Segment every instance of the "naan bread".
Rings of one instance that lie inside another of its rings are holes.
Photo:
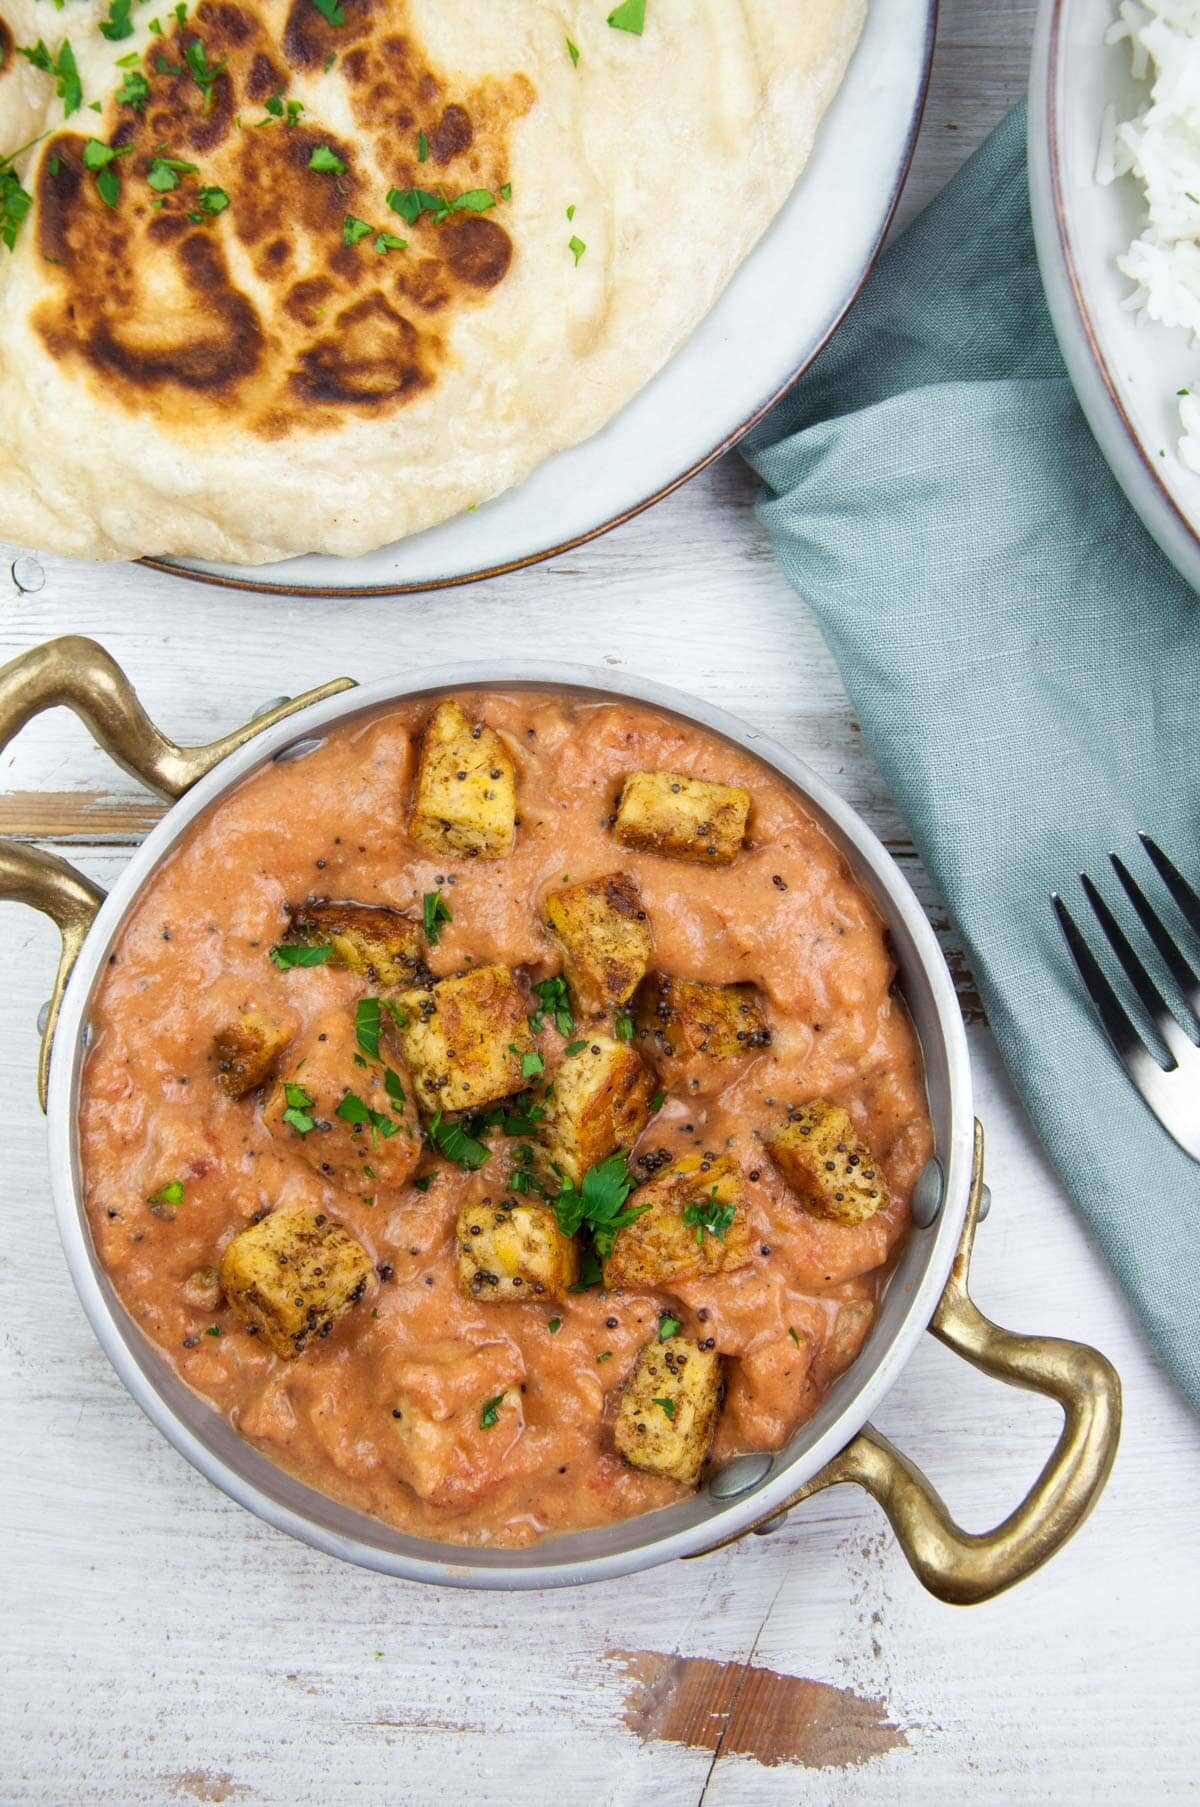
[[[0,0],[0,156],[43,131],[51,135],[14,164],[35,201],[10,253],[0,245],[0,531],[17,542],[78,556],[185,555],[250,564],[317,550],[351,556],[403,537],[509,488],[549,454],[595,433],[656,372],[709,308],[793,187],[860,33],[867,0],[648,0],[642,36],[607,24],[614,0],[300,0],[194,0],[181,22],[166,0],[132,0],[133,35],[109,39],[99,25],[122,28],[123,0]],[[85,98],[68,119],[54,79],[14,52],[43,38],[52,60],[69,40]],[[89,137],[122,152],[102,172],[84,160]]]

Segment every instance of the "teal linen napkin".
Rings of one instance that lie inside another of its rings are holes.
[[[964,939],[997,1042],[1052,1161],[1144,1320],[1162,1360],[1200,1409],[1200,1170],[1159,1127],[1126,1080],[1084,995],[1050,909],[1050,892],[1059,890],[1086,915],[1075,875],[1087,869],[1111,896],[1106,854],[1116,848],[1156,897],[1159,885],[1137,843],[1137,830],[1151,832],[1193,881],[1200,880],[1200,754],[1200,600],[1167,563],[1125,502],[1082,417],[1057,350],[1038,275],[1029,216],[1023,107],[1009,117],[938,199],[884,257],[843,329],[809,374],[746,443],[747,456],[767,487],[761,511],[786,574],[812,606],[833,649],[864,732]]]

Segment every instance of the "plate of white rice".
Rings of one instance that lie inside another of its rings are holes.
[[[1165,552],[1195,587],[1200,588],[1200,0],[1043,0],[1035,45],[1030,97],[1030,180],[1035,236],[1050,309],[1067,368],[1097,440],[1131,502]]]

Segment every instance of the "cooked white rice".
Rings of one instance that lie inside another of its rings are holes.
[[[1102,184],[1132,173],[1144,188],[1149,223],[1116,264],[1135,286],[1126,305],[1147,319],[1200,336],[1200,0],[1119,0],[1116,20],[1107,33],[1108,43],[1129,42],[1134,79],[1150,83],[1146,104],[1130,119],[1119,121],[1114,107],[1105,110],[1096,174]],[[1200,473],[1200,400],[1189,391],[1180,395],[1180,457]]]

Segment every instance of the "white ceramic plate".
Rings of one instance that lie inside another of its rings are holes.
[[[928,81],[938,0],[871,0],[867,24],[845,82],[821,127],[813,159],[784,209],[698,329],[658,376],[599,435],[546,461],[526,482],[486,505],[396,544],[351,560],[316,554],[274,565],[249,567],[194,561],[149,561],[163,569],[204,581],[282,593],[389,594],[470,581],[542,559],[604,532],[664,496],[737,441],[809,364],[834,330],[870,271],[907,175]]]
[[[1178,458],[1177,391],[1200,381],[1200,350],[1192,350],[1189,333],[1142,322],[1124,306],[1132,287],[1114,261],[1146,224],[1141,186],[1130,176],[1102,188],[1094,179],[1104,108],[1114,102],[1121,118],[1131,117],[1146,89],[1131,79],[1128,44],[1105,46],[1103,37],[1116,12],[1111,0],[1042,0],[1032,64],[1029,116],[1030,189],[1039,262],[1060,347],[1081,404],[1101,448],[1132,505],[1168,557],[1194,587],[1200,588],[1200,478]]]

